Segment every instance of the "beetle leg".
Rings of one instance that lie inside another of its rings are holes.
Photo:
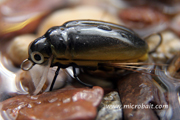
[[[74,78],[78,81],[83,85],[91,88],[94,86],[83,82],[78,78],[76,73],[75,66],[73,66],[73,68]]]
[[[59,73],[60,68],[61,68],[59,64],[58,67],[55,73],[55,75],[51,84],[49,91],[52,91],[54,84]]]

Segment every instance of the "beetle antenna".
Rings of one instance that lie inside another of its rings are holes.
[[[58,67],[55,73],[55,75],[51,84],[49,91],[52,91],[54,84],[59,73],[60,68],[61,68],[59,64]]]
[[[83,85],[91,88],[94,86],[89,84],[88,84],[81,81],[78,77],[76,73],[75,66],[73,66],[73,68],[74,78]]]
[[[154,47],[155,48],[150,51],[149,50],[149,54],[151,54],[155,52],[156,52],[157,48],[162,44],[163,40],[162,34],[160,33],[153,33],[155,34],[151,34],[151,35],[146,37],[145,40],[148,41],[146,40],[152,36],[157,35],[158,35],[160,39],[158,44]]]

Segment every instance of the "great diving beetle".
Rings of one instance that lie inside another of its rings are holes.
[[[147,59],[148,51],[148,46],[146,42],[139,37],[136,33],[129,29],[125,27],[115,24],[101,21],[89,20],[77,20],[71,21],[65,23],[61,26],[56,26],[49,29],[43,36],[38,38],[29,45],[29,58],[20,65],[23,70],[29,70],[36,64],[44,65],[45,62],[51,59],[50,64],[51,68],[53,66],[58,66],[53,81],[51,85],[50,90],[52,89],[60,68],[66,68],[70,66],[73,66],[74,77],[81,83],[87,86],[92,87],[91,85],[84,83],[77,77],[75,67],[85,67],[90,66],[97,67],[99,63],[116,63],[142,60],[142,61]],[[28,67],[26,66],[28,62]]]

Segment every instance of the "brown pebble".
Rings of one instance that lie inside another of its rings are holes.
[[[96,86],[91,89],[87,88],[79,88],[67,87],[56,91],[43,93],[43,94],[33,96],[27,95],[22,95],[14,97],[4,101],[1,103],[2,107],[1,112],[2,110],[4,114],[1,116],[6,117],[3,115],[8,114],[9,117],[13,117],[17,119],[17,120],[24,119],[44,119],[48,120],[52,119],[56,120],[63,119],[94,119],[96,116],[97,112],[96,108],[100,103],[103,96],[103,91],[101,87]],[[6,118],[4,119],[7,119],[7,115]]]
[[[160,12],[154,9],[147,7],[133,7],[131,8],[127,8],[123,10],[120,11],[119,16],[120,18],[128,27],[132,28],[136,28],[140,29],[145,28],[152,25],[163,23],[167,22],[168,20],[166,16]]]
[[[136,119],[156,120],[158,119],[157,116],[151,108],[141,108],[139,107],[135,108],[131,108],[133,104],[134,105],[141,105],[139,106],[147,105],[145,106],[150,105],[151,102],[159,104],[166,104],[165,99],[166,98],[162,99],[159,98],[160,94],[160,93],[157,88],[153,85],[153,83],[151,79],[149,79],[148,75],[143,75],[139,73],[133,73],[129,75],[120,80],[118,83],[119,94],[121,99],[122,105],[127,105],[131,106],[129,108],[125,108],[123,109],[124,117],[125,119],[138,120]]]
[[[61,7],[67,4],[69,2],[62,0],[50,0],[52,1],[46,0],[29,0],[25,2],[23,1],[25,0],[7,0],[0,4],[0,29],[0,39],[10,38],[17,35],[22,34],[33,32],[35,31],[41,21],[44,17],[46,15],[52,10],[58,8],[56,7]]]
[[[68,21],[72,20],[87,19],[98,20],[110,22],[119,24],[120,23],[117,17],[116,17],[104,10],[100,8],[92,6],[88,6],[84,5],[85,6],[80,6],[72,8],[67,8],[56,11],[49,16],[43,21],[39,27],[38,32],[38,36],[40,36],[44,35],[46,31],[50,28],[54,26],[59,26],[63,24]]]
[[[24,60],[28,58],[28,47],[31,42],[35,39],[36,39],[36,36],[32,34],[23,34],[25,35],[21,35],[16,37],[12,39],[12,41],[9,46],[7,50],[7,54],[8,56],[16,66],[20,66],[20,65],[23,61]]]

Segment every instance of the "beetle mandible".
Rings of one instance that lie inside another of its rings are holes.
[[[91,85],[84,83],[77,77],[75,67],[83,67],[90,66],[97,67],[99,63],[114,63],[134,61],[142,60],[143,61],[147,59],[148,51],[148,46],[146,42],[139,37],[136,33],[129,29],[125,27],[115,24],[107,22],[91,20],[75,20],[64,23],[62,26],[51,27],[43,36],[38,38],[32,42],[29,46],[29,58],[20,65],[23,70],[30,70],[36,63],[41,65],[49,59],[52,58],[52,61],[50,62],[50,66],[58,66],[57,70],[50,88],[52,90],[55,81],[60,68],[66,68],[70,66],[73,66],[74,77],[81,83],[87,86],[92,87]],[[25,65],[27,62],[32,64],[26,68]]]

